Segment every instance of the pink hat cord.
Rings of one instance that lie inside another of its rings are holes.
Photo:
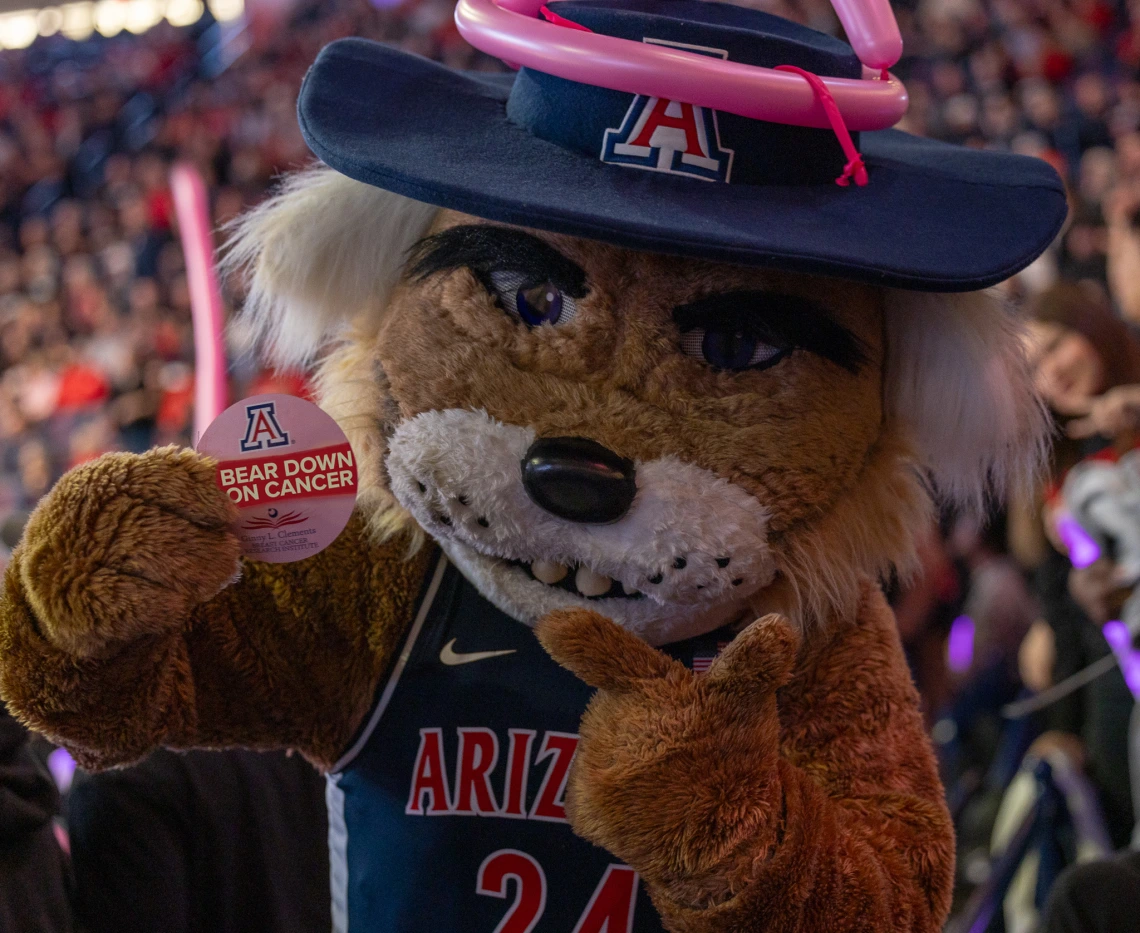
[[[847,188],[852,178],[859,187],[867,185],[869,180],[868,173],[862,156],[855,146],[851,134],[835,101],[826,85],[820,76],[799,67],[790,65],[779,65],[774,70],[795,73],[806,79],[830,118],[833,130],[848,160],[842,173],[836,180],[837,185]]]
[[[538,10],[542,17],[552,24],[585,32],[592,32],[592,30],[573,21],[559,15],[550,10],[551,9],[545,4]]]

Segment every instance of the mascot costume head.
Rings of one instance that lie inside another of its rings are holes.
[[[777,578],[788,581],[813,621],[851,608],[859,577],[906,562],[933,493],[968,506],[1025,474],[1037,457],[1044,424],[1025,378],[1015,327],[997,299],[980,291],[1019,270],[1051,241],[1065,213],[1063,190],[1048,165],[1005,155],[957,149],[889,130],[858,136],[866,185],[835,185],[847,159],[832,129],[782,125],[567,80],[524,67],[517,75],[461,74],[383,46],[351,40],[333,44],[318,58],[300,100],[300,121],[310,145],[328,166],[301,175],[246,221],[234,258],[254,269],[249,307],[282,362],[305,363],[330,342],[335,348],[320,364],[323,404],[347,429],[365,468],[364,506],[379,530],[413,526],[431,535],[493,603],[528,624],[557,608],[588,605],[656,645],[723,625]],[[786,64],[856,83],[863,65],[844,43],[764,14],[706,3],[655,0],[641,3],[560,2],[552,30],[583,31],[759,66]]]
[[[357,517],[328,551],[290,566],[238,561],[233,509],[213,483],[214,461],[177,449],[108,457],[69,473],[39,507],[9,571],[0,623],[0,688],[17,713],[96,768],[131,762],[157,745],[295,747],[328,772],[335,924],[346,930],[770,933],[940,930],[954,873],[952,830],[894,625],[876,581],[907,564],[936,501],[971,509],[1031,477],[1044,449],[1045,419],[1031,388],[1015,318],[987,288],[1018,272],[1051,244],[1067,213],[1063,185],[1045,162],[930,142],[889,128],[905,110],[905,91],[887,71],[900,49],[881,40],[884,3],[839,12],[856,47],[766,14],[699,0],[564,0],[522,13],[485,0],[463,0],[456,17],[471,42],[522,67],[510,74],[460,73],[386,46],[348,38],[323,50],[298,101],[301,130],[324,165],[295,175],[239,225],[228,261],[249,274],[246,313],[277,361],[317,366],[320,402],[348,434],[361,472]]]

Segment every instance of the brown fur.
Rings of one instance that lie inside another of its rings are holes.
[[[546,235],[558,249],[584,267],[597,287],[580,303],[577,317],[564,327],[529,330],[502,312],[469,272],[460,271],[402,291],[390,307],[377,340],[378,356],[402,418],[442,408],[482,409],[505,423],[531,425],[540,436],[588,436],[627,458],[646,460],[671,454],[735,481],[773,509],[772,531],[778,536],[825,513],[859,475],[881,425],[882,311],[873,288],[626,251],[593,242]],[[823,302],[865,344],[870,360],[858,376],[808,353],[797,353],[773,370],[724,374],[679,353],[671,309],[712,291],[762,289],[809,295]]]
[[[504,314],[469,272],[462,271],[398,289],[375,336],[359,327],[322,367],[321,398],[362,453],[362,471],[372,524],[382,534],[411,526],[411,520],[388,492],[382,466],[385,435],[403,418],[441,408],[483,409],[501,422],[532,426],[540,436],[588,436],[628,458],[647,460],[671,454],[731,479],[772,509],[772,545],[782,569],[792,580],[803,609],[796,618],[815,619],[854,611],[859,575],[878,575],[891,566],[910,567],[914,532],[931,508],[905,441],[885,431],[882,407],[883,314],[881,293],[869,286],[627,251],[590,241],[540,234],[586,270],[595,288],[579,305],[578,317],[563,327],[530,331]],[[671,309],[706,293],[736,289],[774,290],[816,298],[860,339],[869,359],[857,375],[807,353],[797,353],[773,370],[723,374],[679,353]],[[477,219],[445,213],[436,230]]]
[[[568,784],[567,811],[575,831],[620,856],[641,873],[670,931],[823,931],[841,933],[899,930],[935,932],[948,912],[953,871],[951,824],[891,614],[876,587],[866,583],[856,621],[816,635],[797,653],[798,637],[780,616],[770,615],[744,630],[705,675],[695,675],[597,615],[580,609],[554,614],[540,625],[539,638],[556,659],[600,690],[582,719],[579,748]]]
[[[0,692],[25,723],[71,748],[84,767],[99,768],[135,761],[160,744],[179,748],[240,745],[260,749],[293,747],[324,768],[336,760],[368,705],[375,684],[406,629],[430,553],[405,562],[406,538],[373,545],[356,517],[334,545],[312,559],[290,564],[241,563],[241,580],[210,600],[237,571],[237,540],[226,530],[232,507],[215,484],[213,463],[190,452],[166,448],[140,456],[112,454],[70,472],[37,509],[7,572],[0,615]]]

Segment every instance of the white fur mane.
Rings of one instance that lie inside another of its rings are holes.
[[[886,299],[887,372],[884,396],[887,419],[913,447],[916,459],[925,470],[938,500],[971,511],[981,509],[990,496],[999,500],[1011,493],[1026,491],[1037,476],[1047,453],[1049,425],[1045,407],[1034,389],[1019,320],[994,290],[956,294],[932,294],[889,290]]]
[[[226,273],[244,271],[249,277],[243,315],[256,341],[274,362],[282,366],[304,366],[312,362],[321,349],[334,340],[347,320],[380,313],[400,276],[409,248],[426,234],[439,209],[350,179],[322,165],[289,176],[273,196],[235,222],[222,265]]]

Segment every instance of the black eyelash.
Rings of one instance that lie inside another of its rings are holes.
[[[520,273],[537,282],[550,281],[570,297],[582,299],[588,292],[585,271],[542,240],[519,230],[488,224],[453,227],[423,239],[413,246],[409,253],[408,275],[415,280],[422,280],[438,273],[465,267],[474,272],[484,286],[493,293],[489,278],[491,271],[510,271]]]
[[[867,359],[866,349],[854,334],[833,320],[820,305],[803,297],[765,292],[740,291],[707,296],[673,310],[673,319],[682,333],[699,327],[709,330],[737,330],[777,347],[790,349],[801,348],[828,359],[852,373],[857,372]]]

